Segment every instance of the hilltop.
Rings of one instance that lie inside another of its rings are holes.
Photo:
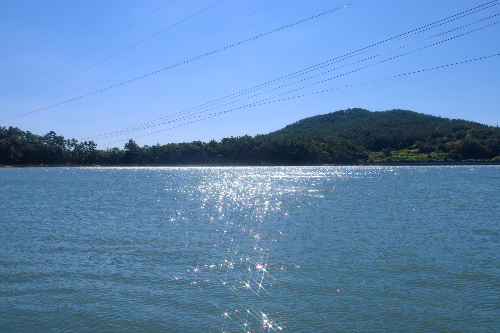
[[[466,120],[443,118],[401,109],[378,112],[373,112],[363,109],[348,109],[307,118],[296,122],[268,135],[272,137],[289,136],[314,136],[320,138],[336,138],[348,141],[352,144],[363,147],[370,156],[367,160],[376,161],[410,161],[414,160],[427,161],[435,161],[490,160],[500,155],[500,131],[498,127],[489,126]]]
[[[220,141],[161,144],[139,147],[131,138],[125,145],[123,150],[116,148],[105,150],[96,150],[96,144],[91,141],[82,143],[74,139],[67,140],[53,132],[40,136],[11,127],[0,127],[0,164],[16,165],[21,164],[155,164],[159,165],[180,164],[222,164],[245,165],[276,164],[283,165],[348,164],[366,162],[467,161],[500,161],[500,128],[464,120],[442,118],[405,110],[395,110],[376,112],[360,109],[348,109],[302,119],[277,131],[262,135],[225,138]]]

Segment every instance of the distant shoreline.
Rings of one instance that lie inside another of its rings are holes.
[[[79,142],[75,139],[68,140],[52,131],[42,136],[13,127],[0,127],[0,163],[8,167],[135,167],[173,167],[280,166],[297,165],[306,166],[329,165],[439,165],[495,164],[487,162],[500,162],[500,128],[457,119],[448,119],[402,110],[375,112],[362,109],[348,109],[303,119],[271,133],[254,137],[247,135],[203,142],[199,141],[139,146],[132,138],[120,149],[116,147],[104,150],[97,150],[97,144],[92,141]]]
[[[170,165],[148,164],[114,164],[110,165],[104,164],[99,164],[65,165],[55,164],[27,165],[0,165],[0,169],[34,168],[93,168],[97,167],[116,168],[146,168],[155,167],[176,168],[183,167],[187,168],[204,167],[275,167],[294,166],[307,167],[330,166],[440,166],[463,165],[500,165],[500,162],[486,161],[481,162],[466,161],[462,162],[413,162],[403,163],[399,162],[389,163],[379,163],[365,162],[345,164],[312,164],[296,165],[274,164],[263,164],[259,165],[251,164],[174,164]]]

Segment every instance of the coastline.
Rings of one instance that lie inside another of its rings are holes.
[[[313,167],[324,166],[445,166],[468,165],[500,165],[500,162],[496,161],[459,161],[455,162],[413,162],[403,163],[399,162],[387,163],[380,163],[366,162],[342,164],[302,164],[298,165],[284,164],[204,164],[171,164],[167,165],[163,164],[95,164],[70,165],[52,164],[28,165],[0,165],[0,169],[40,168],[94,168],[98,167],[113,168],[140,168],[163,167],[167,168],[192,167],[269,167],[298,166],[304,167],[305,166]]]

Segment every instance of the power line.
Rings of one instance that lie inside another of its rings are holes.
[[[35,96],[59,84],[67,81],[97,66],[116,57],[117,56],[139,45],[154,37],[155,37],[168,30],[198,15],[227,0],[217,0],[216,2],[206,7],[195,13],[190,15],[183,19],[156,33],[138,42],[107,58],[96,63],[91,66],[86,68],[63,79],[58,81],[38,90],[33,93],[19,97],[12,101],[18,101],[1,108],[0,110],[10,107],[17,104],[22,101],[26,100],[27,98]]]
[[[128,134],[133,132],[174,122],[182,121],[189,117],[189,119],[200,117],[195,115],[202,114],[220,107],[229,105],[242,100],[250,98],[297,83],[349,66],[354,64],[363,62],[371,59],[405,47],[410,46],[423,41],[428,40],[453,31],[463,27],[460,27],[413,43],[405,45],[383,53],[346,65],[303,79],[275,88],[266,91],[258,94],[234,101],[220,106],[171,119],[169,121],[165,120],[162,122],[149,124],[148,126],[138,127],[117,133],[105,135],[102,139],[106,139],[115,136]],[[316,85],[365,69],[415,52],[458,38],[494,25],[500,22],[496,22],[486,26],[461,34],[433,44],[386,59],[336,76],[295,89],[253,103],[261,103],[268,100]],[[499,14],[493,16],[498,16]]]
[[[360,49],[302,70],[288,75],[287,76],[294,76],[302,71],[306,71],[313,67],[320,66],[328,62],[331,62],[337,59],[351,55],[354,53],[364,50],[364,51],[357,54],[365,53],[378,47],[373,46],[377,46],[380,47],[391,43],[414,35],[473,14],[474,14],[499,4],[498,0],[494,0],[479,6],[477,6],[440,20],[415,29]],[[236,22],[265,9],[278,3],[284,1],[282,0],[261,9],[253,13],[212,31],[204,35],[202,35],[192,40],[137,64],[115,73],[111,75],[61,95],[25,108],[5,114],[6,115],[16,113],[61,97],[111,77],[141,64],[173,50],[181,46],[212,33]],[[275,81],[281,80],[286,77],[286,76],[279,78],[251,88],[226,96],[214,101],[203,104],[199,106],[176,113],[176,114],[181,113],[204,106],[235,95],[240,95],[249,90],[256,90],[256,88],[267,85]],[[381,44],[390,41],[388,44]],[[3,119],[3,120],[12,119],[12,118]]]
[[[203,113],[225,106],[272,91],[277,90],[296,83],[302,82],[321,75],[349,66],[354,64],[363,62],[388,53],[394,51],[404,48],[429,39],[434,38],[458,29],[458,28],[412,43],[393,49],[371,57],[367,58],[330,70],[293,82],[253,95],[212,108],[171,119],[167,122],[168,118],[162,121],[164,122],[151,122],[125,130],[119,131],[105,135],[90,137],[95,139],[96,137],[108,138],[120,135],[124,135],[133,132],[145,129],[162,125],[168,123],[182,120],[188,117],[192,117],[197,114]],[[381,63],[398,58],[405,55],[437,45],[442,43],[471,33],[499,23],[497,22],[481,28],[444,40],[418,49],[384,60],[378,62],[340,75],[327,79],[299,88],[269,98],[273,98],[316,85],[333,79],[338,78]]]
[[[262,8],[250,14],[244,16],[236,20],[226,24],[216,29],[195,38],[189,41],[179,45],[171,49],[156,55],[152,57],[141,62],[107,76],[98,80],[85,85],[78,88],[44,101],[28,107],[23,108],[19,110],[4,114],[4,116],[7,115],[17,113],[24,110],[40,105],[66,95],[107,79],[121,73],[145,63],[158,57],[190,43],[224,28],[260,12],[286,0],[280,0],[272,4]]]
[[[183,114],[194,110],[221,103],[224,100],[241,96],[254,91],[261,89],[266,86],[291,78],[299,76],[301,72],[306,73],[329,65],[328,63],[332,64],[361,54],[406,38],[456,20],[488,8],[499,3],[495,4],[458,17],[455,16],[464,13],[464,12],[458,14],[424,26],[411,31],[385,40],[360,49],[332,59],[290,74],[281,77],[267,82],[215,100],[198,106],[163,117],[138,125],[121,130],[122,131],[132,128],[145,125],[154,122],[169,118],[175,115]],[[468,24],[469,25],[485,20],[485,19]],[[111,132],[111,133],[100,135],[99,136],[107,135],[115,132]],[[472,9],[465,12],[469,12],[477,8],[478,7]],[[448,21],[444,21],[450,18],[454,18]],[[391,41],[385,44],[381,44],[388,41]],[[97,135],[91,138],[99,137]],[[437,25],[430,26],[435,23]],[[399,37],[401,38],[394,40],[394,39]],[[337,60],[337,59],[345,58],[341,60]],[[496,16],[496,15],[489,17],[490,18]]]
[[[117,84],[71,99],[49,106],[29,112],[1,120],[8,120],[37,112],[74,101],[83,98],[115,88],[119,86],[127,84],[162,72],[176,67],[202,58],[237,46],[245,43],[274,33],[285,29],[311,20],[325,15],[341,9],[346,8],[363,1],[364,0],[357,0],[348,4],[334,8],[292,23],[246,39],[220,48],[189,59],[161,69]]]
[[[442,22],[430,27],[431,24],[394,37],[346,54],[321,63],[293,73],[281,77],[239,92],[218,99],[198,106],[163,117],[154,120],[117,131],[91,137],[89,138],[95,138],[112,135],[110,136],[118,135],[122,132],[127,132],[132,131],[136,128],[141,129],[143,126],[170,118],[176,115],[185,114],[190,111],[192,112],[198,109],[207,107],[222,103],[225,100],[242,96],[251,92],[259,90],[267,86],[293,78],[316,70],[353,57],[392,43],[431,29],[453,21],[471,14],[471,13],[458,17],[456,17],[448,21],[443,22],[443,20],[435,22]],[[500,15],[500,14],[494,15],[448,31],[427,38],[395,49],[394,50],[414,44],[423,41],[469,26]],[[227,105],[242,100],[241,98],[239,100],[223,105]],[[393,51],[391,50],[378,55],[378,56]],[[275,90],[282,87],[278,87],[267,91]],[[379,45],[386,41],[391,41],[382,45]],[[376,44],[378,46],[370,49],[368,49]],[[362,61],[376,57],[377,56],[373,56]],[[393,40],[399,36],[404,36],[395,40]],[[317,75],[320,75],[329,72],[328,71]]]
[[[134,137],[135,138],[144,137],[166,131],[211,118],[242,109],[263,105],[285,101],[289,100],[327,92],[356,86],[376,82],[405,76],[448,67],[475,61],[482,60],[498,56],[500,56],[500,53],[482,57],[449,64],[425,69],[386,77],[344,86],[337,87],[314,92],[295,96],[271,101],[264,101],[253,103],[233,109],[218,112],[207,115],[203,118],[161,130]],[[117,140],[117,141],[106,143],[107,144],[112,144],[126,141],[128,140]]]
[[[46,72],[19,86],[7,92],[0,96],[1,97],[6,95],[32,82],[61,67],[71,61],[77,58],[98,46],[109,40],[129,28],[148,17],[165,7],[171,3],[176,0],[171,0],[153,11],[132,23],[117,32],[94,45],[87,49],[74,56],[68,60]]]
[[[307,78],[296,81],[274,88],[265,91],[248,97],[238,99],[234,101],[208,109],[205,106],[205,111],[193,113],[195,110],[191,111],[191,114],[197,114],[225,106],[272,91],[280,89],[290,85],[304,81],[333,71],[380,56],[415,44],[459,29],[472,24],[485,20],[485,19],[479,21],[436,35],[431,37],[396,48],[346,65],[311,76]],[[179,115],[179,118],[173,118],[175,120],[184,118],[190,116],[188,115],[180,117],[180,114],[185,114],[188,112],[184,111],[185,112],[179,112],[174,114],[125,129],[118,131],[96,136],[90,137],[94,139],[101,137],[107,138],[124,134],[160,125],[167,123],[166,120],[170,119],[172,121],[172,116]],[[471,33],[499,23],[497,22],[481,28],[468,32],[422,48],[403,54],[404,55],[436,45]],[[314,69],[291,77],[291,78],[299,76],[316,70],[347,59],[360,54],[363,52],[357,54]],[[402,56],[400,55],[375,63],[378,64]],[[313,85],[327,81],[332,79],[328,79],[314,84]],[[373,66],[374,64],[361,68],[362,69]],[[209,105],[212,106],[221,103],[220,102]],[[360,70],[360,69],[352,71],[347,74]],[[491,17],[494,17],[500,15],[499,13]],[[341,75],[334,78],[337,78],[346,74]],[[295,90],[288,92],[289,93],[295,91]],[[157,123],[160,121],[164,121],[164,122]],[[283,82],[284,80],[277,82]]]

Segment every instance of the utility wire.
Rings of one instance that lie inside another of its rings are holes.
[[[166,124],[185,120],[188,119],[203,117],[196,115],[211,111],[217,108],[229,105],[245,99],[251,98],[272,91],[283,88],[290,85],[305,81],[318,76],[355,64],[363,62],[388,53],[394,51],[410,46],[423,41],[428,40],[461,28],[461,27],[416,42],[408,44],[374,56],[361,60],[324,72],[275,88],[238,100],[219,106],[213,108],[183,116],[157,123],[149,124],[146,126],[138,127],[117,133],[104,136],[102,136],[102,139],[106,139],[111,137],[128,134],[137,131]],[[260,103],[284,95],[313,86],[356,72],[400,57],[455,39],[500,23],[499,21],[486,26],[437,42],[384,60],[341,74],[336,76],[282,93],[251,104]]]
[[[170,130],[191,124],[197,122],[218,116],[231,112],[252,107],[274,103],[280,102],[322,93],[356,86],[401,77],[405,76],[448,67],[490,58],[500,56],[500,53],[482,57],[449,64],[425,69],[386,77],[344,86],[337,87],[314,92],[309,93],[286,98],[269,101],[264,101],[253,103],[236,108],[218,112],[207,115],[205,117],[182,124],[142,135],[133,138],[138,138],[147,136]],[[120,140],[107,143],[105,144],[112,144],[126,141],[128,140]]]
[[[75,98],[71,99],[49,106],[29,112],[1,120],[8,120],[37,112],[74,101],[83,98],[97,94],[132,82],[151,76],[176,67],[211,55],[237,46],[245,43],[274,33],[285,29],[311,20],[325,15],[341,9],[346,8],[363,1],[364,0],[357,0],[348,4],[334,8],[292,23],[246,39],[220,48],[189,59],[144,75],[101,89]]]
[[[439,34],[414,42],[396,48],[362,60],[314,75],[310,77],[287,84],[247,97],[238,99],[216,107],[203,111],[204,112],[228,105],[272,91],[322,75],[348,66],[368,60],[411,45],[440,36],[465,27],[500,15],[500,13],[492,16]],[[110,137],[120,135],[155,126],[156,122],[167,120],[177,115],[193,113],[195,109],[190,112],[186,112],[189,110],[179,112],[151,121],[130,127],[126,129],[91,137],[88,139],[103,137]],[[365,51],[330,63],[284,79],[276,82],[282,82],[319,69],[351,58],[365,52]],[[497,22],[486,26],[448,39],[431,45],[432,46],[460,37],[499,23]],[[261,87],[252,91],[241,94],[235,97],[242,96],[251,92],[263,89],[263,87]],[[204,107],[205,110],[208,107],[222,103],[222,101]],[[419,50],[427,48],[430,46],[428,46],[418,49]],[[409,53],[417,51],[417,50],[410,52]],[[164,122],[159,124],[164,124]]]
[[[190,15],[179,21],[156,33],[122,50],[117,53],[102,60],[86,68],[63,79],[42,88],[30,94],[22,96],[12,101],[18,101],[1,108],[0,110],[10,107],[19,103],[29,98],[37,95],[59,84],[67,81],[97,66],[116,57],[117,56],[147,41],[152,38],[157,36],[166,31],[196,16],[227,0],[219,0],[214,3],[206,7],[195,13]]]
[[[287,80],[301,75],[330,65],[367,52],[388,44],[398,41],[439,26],[469,15],[473,13],[470,13],[459,17],[453,16],[454,18],[448,21],[441,20],[400,35],[385,40],[346,54],[307,68],[281,77],[253,87],[218,99],[189,109],[182,111],[141,124],[117,131],[91,137],[89,138],[94,138],[116,134],[145,126],[151,123],[154,123],[168,119],[174,116],[191,112],[201,108],[204,108],[218,104],[230,98],[236,98],[254,91],[260,90],[266,86]],[[427,39],[433,38],[470,25],[498,16],[498,14],[471,23],[428,38]],[[393,40],[400,36],[404,36],[395,40]],[[391,41],[382,45],[380,44],[389,41]],[[373,46],[377,46],[370,49],[369,48]],[[433,27],[432,24],[436,24]],[[442,22],[437,24],[437,22]]]
[[[150,16],[174,1],[176,0],[171,0],[153,11],[132,23],[117,32],[94,45],[78,54],[66,61],[46,72],[19,86],[7,92],[0,96],[1,97],[6,95],[32,82],[61,67],[71,61],[77,58],[98,46],[109,40],[129,28]]]
[[[405,45],[389,51],[346,65],[324,72],[287,84],[247,97],[212,108],[171,119],[169,121],[165,120],[159,123],[151,123],[146,126],[138,127],[117,133],[101,137],[103,139],[121,135],[129,134],[129,133],[158,126],[177,121],[199,117],[194,115],[203,113],[247,99],[261,95],[268,92],[283,88],[290,85],[305,81],[318,76],[355,64],[360,63],[390,52],[433,38],[439,36],[438,35],[420,41]],[[341,77],[391,60],[440,44],[485,28],[500,23],[497,22],[481,28],[444,40],[418,49],[374,63],[370,65],[362,67],[340,75],[301,87],[275,96],[262,100],[260,102],[297,91]]]
[[[286,76],[294,76],[302,71],[306,71],[313,67],[320,66],[324,64],[360,51],[365,50],[357,54],[364,53],[374,49],[414,35],[456,20],[479,12],[499,4],[498,0],[494,0],[484,4],[459,13],[410,31],[374,44],[327,61],[302,70],[288,75]],[[153,59],[159,56],[214,32],[228,26],[256,13],[276,4],[284,0],[281,0],[277,2],[219,28],[165,52],[106,77],[66,93],[28,107],[12,112],[5,114],[5,115],[13,114],[37,106],[79,90],[91,85],[99,82]],[[236,95],[240,95],[247,91],[261,89],[260,87],[268,85],[275,81],[282,80],[285,76],[259,85],[221,98],[177,113],[182,113],[205,106],[205,105],[214,103],[220,100],[226,99]],[[383,44],[388,41],[390,42]]]
[[[457,38],[482,29],[499,23],[500,22],[496,22],[487,26],[453,37],[430,45],[396,56],[353,70],[330,78],[301,87],[270,97],[257,102],[253,102],[252,104],[259,103],[300,90],[313,86],[347,75],[373,66],[379,64],[401,57],[429,47],[434,46],[453,39]],[[203,113],[213,110],[219,107],[214,108],[184,116],[168,121],[148,126],[140,129],[145,129],[169,123],[177,122],[177,121],[201,117],[195,115]],[[293,82],[296,83],[309,79],[308,78]],[[365,60],[371,59],[372,57],[365,59],[354,63],[358,63]],[[270,91],[275,90],[282,87],[269,90]],[[342,68],[348,66],[346,65],[338,68]],[[282,86],[283,87],[290,85],[291,84],[289,84]],[[258,94],[251,97],[254,97],[261,94]],[[226,105],[233,104],[231,103],[227,103]],[[330,70],[329,72],[334,70]],[[325,73],[321,73],[320,75]]]
[[[97,83],[121,73],[145,63],[158,57],[190,43],[224,28],[249,17],[273,6],[286,0],[279,0],[279,1],[258,10],[252,13],[238,19],[209,32],[195,38],[189,41],[179,45],[171,49],[145,60],[141,62],[107,76],[98,80],[85,85],[78,88],[57,96],[36,104],[11,112],[4,114],[4,116],[11,114],[17,113],[24,110],[43,104],[58,98],[62,97],[79,90]]]

